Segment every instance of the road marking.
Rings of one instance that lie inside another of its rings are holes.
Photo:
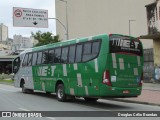
[[[1,90],[6,91],[13,92],[13,91],[1,88],[0,89]]]
[[[50,117],[45,117],[52,120],[56,120],[56,118]]]
[[[24,111],[30,111],[30,110],[23,108],[17,108]]]

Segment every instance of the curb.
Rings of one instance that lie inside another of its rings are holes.
[[[142,104],[149,105],[160,106],[160,104],[152,103],[140,101],[137,101],[124,99],[119,98],[121,99],[115,98],[112,99],[112,98],[109,99],[105,99],[108,100],[117,101],[121,102],[132,103]]]
[[[145,90],[156,91],[160,91],[160,89],[155,89],[145,88],[141,90]]]
[[[0,84],[2,84],[14,86],[14,84],[12,83],[0,82]]]

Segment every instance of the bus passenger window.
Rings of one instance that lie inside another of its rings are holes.
[[[68,47],[64,47],[63,49],[62,47],[62,54],[61,59],[61,63],[67,63],[68,61]]]
[[[37,65],[40,64],[41,64],[42,58],[42,52],[38,52],[38,54],[37,58],[38,56],[37,61]]]
[[[75,46],[70,46],[69,53],[69,63],[74,63],[75,57],[75,52],[76,46],[74,45]]]
[[[77,45],[76,51],[76,55],[75,62],[81,62],[82,56],[82,45]]]
[[[28,56],[28,54],[26,54],[23,60],[22,66],[27,66]]]
[[[93,43],[92,44],[92,54],[93,54],[97,55],[99,52],[100,42],[98,41]]]
[[[36,65],[37,57],[37,52],[35,52],[34,54],[33,52],[32,64],[33,66]]]
[[[48,61],[49,63],[53,63],[54,61],[55,54],[54,53],[54,49],[50,49],[52,50],[49,50],[48,57]]]
[[[48,50],[44,51],[43,51],[42,64],[47,64],[48,62]]]
[[[60,63],[61,61],[61,48],[57,48],[56,50],[55,48],[55,54],[54,63]]]
[[[91,51],[92,53],[91,48],[91,43],[85,43],[84,46],[83,53],[83,57],[82,61],[87,61],[91,59],[92,57]]]
[[[32,62],[32,53],[29,53],[28,60],[28,62],[27,66],[31,66]]]

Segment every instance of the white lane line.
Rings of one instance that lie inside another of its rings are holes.
[[[30,110],[23,108],[17,108],[24,111],[30,111]]]
[[[6,89],[0,88],[0,90],[6,91],[13,92],[13,91]]]
[[[56,118],[50,117],[45,117],[52,120],[56,120]]]

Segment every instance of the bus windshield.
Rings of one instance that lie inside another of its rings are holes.
[[[110,43],[110,53],[116,53],[131,54],[141,56],[142,56],[142,46],[141,42],[137,39],[132,37],[119,35],[110,35],[110,39],[109,37]]]

